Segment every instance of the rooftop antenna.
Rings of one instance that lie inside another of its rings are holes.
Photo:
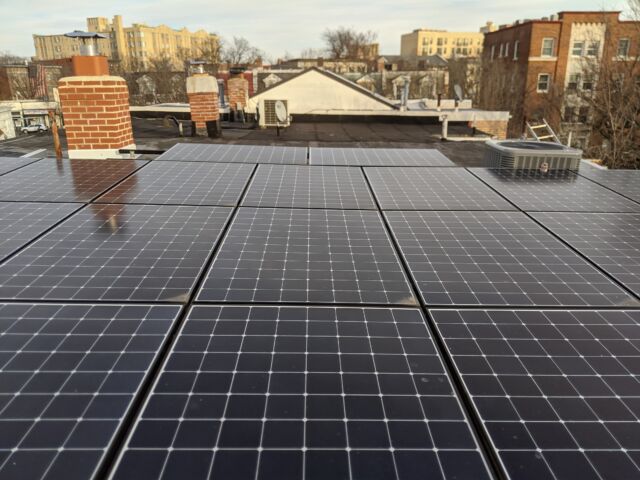
[[[98,56],[98,50],[96,44],[97,39],[105,39],[109,36],[100,33],[94,32],[86,32],[78,30],[64,34],[65,37],[80,39],[81,40],[80,53],[81,56]]]

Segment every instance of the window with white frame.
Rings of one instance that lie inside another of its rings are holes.
[[[491,53],[490,57],[492,61],[495,57],[495,45],[492,45],[491,48]]]
[[[500,45],[499,53],[499,57],[502,58],[504,55],[504,45],[502,42]]]
[[[575,41],[573,42],[572,51],[572,55],[575,56],[582,56],[584,51],[584,41]]]
[[[549,91],[550,86],[551,74],[542,73],[538,75],[537,88],[537,92],[540,93],[545,93]]]
[[[579,87],[581,76],[580,74],[576,73],[569,75],[569,79],[567,85],[567,89],[573,91],[577,90]]]
[[[587,50],[587,56],[598,56],[599,54],[600,46],[600,42],[596,41],[592,42],[590,42],[588,47]]]
[[[594,87],[594,83],[593,76],[589,75],[585,75],[582,82],[582,89],[587,91],[591,91]]]
[[[516,60],[519,58],[519,41],[515,41],[514,43],[513,54],[513,59]]]
[[[509,43],[506,43],[505,46],[505,52],[504,56],[507,57],[509,57]]]
[[[544,38],[542,42],[541,56],[546,57],[552,57],[554,54],[555,39],[553,38]]]
[[[630,39],[626,38],[625,38],[618,40],[618,44],[617,55],[620,57],[626,57],[629,55],[630,45]]]

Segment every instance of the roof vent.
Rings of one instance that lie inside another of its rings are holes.
[[[486,142],[487,147],[485,155],[487,166],[491,168],[521,170],[538,170],[542,169],[546,171],[557,170],[578,170],[583,151],[555,143],[534,141],[512,140],[490,140]]]

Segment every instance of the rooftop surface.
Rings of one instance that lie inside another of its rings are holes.
[[[177,145],[153,159],[88,160],[0,158],[0,478],[43,479],[355,479],[631,479],[640,477],[640,276],[640,171],[582,171],[548,174],[498,171],[460,167],[438,148],[361,148],[189,143]]]

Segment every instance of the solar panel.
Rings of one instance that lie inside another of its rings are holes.
[[[37,158],[10,157],[0,157],[0,175],[7,173],[20,168],[34,162],[38,160]]]
[[[464,169],[407,167],[401,168],[377,167],[365,167],[365,171],[377,199],[382,209],[405,210],[516,210],[513,206]]]
[[[299,147],[244,145],[216,144],[194,144],[180,143],[175,145],[155,160],[163,160],[203,162],[242,163],[300,164],[307,164],[307,147]]]
[[[555,480],[560,479],[625,479],[640,478],[640,403],[640,384],[638,380],[640,325],[640,311],[606,310],[554,311],[488,310],[431,310],[432,315],[496,450],[511,479]]]
[[[425,302],[430,305],[515,305],[538,306],[605,306],[638,305],[636,301],[615,284],[525,215],[518,212],[387,212],[386,215],[404,258]]]
[[[58,304],[34,304],[15,303],[0,305],[0,479],[80,479],[93,478],[142,384],[179,311],[178,306]]]
[[[273,209],[241,207],[238,212],[205,279],[197,298],[202,301],[343,303],[412,304],[416,302],[378,213],[370,211],[336,210]]]
[[[569,215],[560,213],[535,213],[534,217],[561,238],[635,293],[640,295],[640,214],[585,214],[573,213]]]
[[[152,162],[143,169],[131,176],[98,199],[98,203],[134,203],[157,204],[192,205],[212,205],[235,206],[255,166],[247,164],[233,164],[221,163],[213,164],[186,162]]]
[[[524,211],[573,211],[596,212],[627,212],[640,211],[640,205],[625,198],[569,171],[553,171],[546,174],[535,171],[490,170],[478,168],[468,169]]]
[[[408,309],[248,306],[196,306],[191,310],[136,423],[116,467],[113,479],[147,478],[296,479],[419,479],[432,478],[485,479],[490,477],[419,310]]]
[[[142,161],[132,160],[68,160],[44,159],[0,177],[0,200],[19,201],[78,202],[88,202],[146,163]]]
[[[377,166],[456,166],[439,151],[435,149],[405,149],[383,148],[310,148],[309,163],[319,165]]]
[[[272,165],[260,165],[243,202],[243,206],[317,208],[356,209],[376,209],[361,169],[357,168],[325,166]]]
[[[620,194],[636,201],[640,203],[640,170],[603,170],[592,167],[581,168],[579,174],[584,177],[588,178]]]
[[[126,205],[94,205],[80,211],[0,266],[0,298],[28,300],[120,300],[184,302],[192,289],[230,214],[232,208],[220,207],[189,207]]]
[[[7,202],[0,202],[0,260],[1,260],[32,240],[77,209],[80,205],[74,204],[54,204]]]

